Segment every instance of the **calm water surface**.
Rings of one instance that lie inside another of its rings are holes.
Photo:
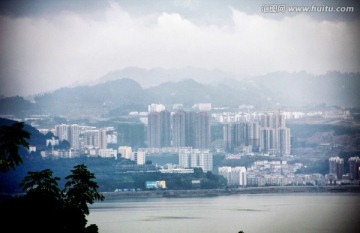
[[[191,233],[237,233],[241,230],[247,233],[360,233],[360,194],[332,194],[328,193],[316,194],[303,194],[238,195],[214,197],[188,198],[167,198],[111,200],[93,204],[90,208],[90,214],[87,218],[89,224],[97,224],[101,233]]]

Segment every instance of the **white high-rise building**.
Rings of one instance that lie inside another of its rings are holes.
[[[330,157],[329,160],[329,174],[331,174],[335,176],[338,180],[341,180],[344,173],[344,159],[339,157],[340,156],[335,156],[337,157]]]
[[[141,165],[145,164],[146,160],[146,155],[144,151],[138,151],[136,152],[132,152],[131,156],[131,160],[135,161],[137,165]]]
[[[80,140],[79,142],[80,134],[80,126],[76,124],[72,124],[74,125],[69,125],[68,131],[69,135],[69,141],[72,148],[72,149],[77,150],[81,149],[80,148]]]
[[[72,149],[76,150],[80,149],[80,143],[79,139],[80,133],[80,126],[76,124],[69,125],[65,124],[60,124],[62,125],[55,125],[55,134],[59,139],[61,141],[65,140],[69,142]]]
[[[102,149],[107,149],[107,130],[105,129],[100,129],[99,132],[99,148]]]
[[[226,178],[228,181],[228,185],[242,186],[246,186],[247,184],[246,168],[244,167],[219,167],[218,170],[219,174]]]
[[[203,172],[212,171],[213,167],[213,155],[208,151],[210,150],[189,149],[179,150],[179,165],[184,168],[202,168]]]
[[[69,141],[68,126],[69,125],[63,124],[59,125],[55,125],[55,134],[59,139],[60,141],[65,140]]]

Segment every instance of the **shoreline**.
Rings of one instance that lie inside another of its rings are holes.
[[[248,187],[232,189],[205,189],[183,190],[158,190],[138,191],[116,192],[102,192],[106,199],[136,198],[173,198],[196,197],[211,197],[231,195],[248,194],[264,194],[287,193],[356,193],[360,194],[360,185],[350,185],[348,186],[278,186],[256,187]]]

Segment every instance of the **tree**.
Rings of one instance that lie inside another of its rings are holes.
[[[73,173],[66,177],[68,181],[66,182],[64,192],[66,193],[68,204],[75,206],[82,210],[84,214],[88,215],[89,213],[87,204],[93,204],[95,200],[104,200],[104,196],[97,192],[98,187],[97,183],[92,180],[96,178],[93,173],[89,172],[84,164],[74,166],[75,169],[71,171]]]
[[[0,126],[0,171],[5,172],[9,171],[11,168],[15,170],[16,166],[20,165],[23,162],[21,157],[19,154],[19,150],[22,146],[28,149],[29,145],[27,139],[30,139],[30,133],[23,129],[25,123],[21,122],[16,122],[10,126],[4,125]]]
[[[28,172],[28,176],[26,176],[20,184],[20,185],[23,189],[24,190],[29,192],[27,193],[31,193],[35,192],[40,194],[40,193],[59,198],[61,197],[60,189],[58,187],[58,183],[57,181],[61,179],[58,177],[52,177],[53,172],[49,169],[45,169],[45,170],[38,172]]]
[[[59,177],[53,177],[53,173],[50,169],[46,169],[39,172],[28,172],[28,176],[23,179],[21,186],[27,193],[24,195],[0,202],[2,229],[7,229],[13,232],[32,232],[43,233],[47,232],[64,233],[98,233],[98,226],[94,224],[86,226],[87,222],[86,217],[89,213],[87,203],[93,204],[95,200],[104,200],[104,196],[97,192],[98,184],[94,181],[95,177],[94,174],[88,171],[86,165],[78,165],[72,170],[72,174],[67,177],[68,181],[65,186],[64,190],[60,191],[58,184]]]

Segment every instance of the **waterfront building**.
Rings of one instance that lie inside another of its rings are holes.
[[[242,186],[246,186],[247,184],[246,168],[244,167],[239,167],[241,166],[237,167],[219,167],[218,170],[219,174],[226,178],[228,181],[228,185]]]
[[[202,168],[203,172],[212,171],[213,167],[213,157],[212,152],[211,154],[209,150],[191,149],[184,149],[179,151],[179,166],[185,168]]]
[[[341,180],[344,173],[344,159],[337,156],[338,157],[333,157],[329,158],[329,173],[330,175],[334,175],[337,180]]]
[[[360,178],[360,157],[356,156],[357,157],[353,157],[349,158],[348,162],[349,164],[349,176],[350,180],[359,180]]]

